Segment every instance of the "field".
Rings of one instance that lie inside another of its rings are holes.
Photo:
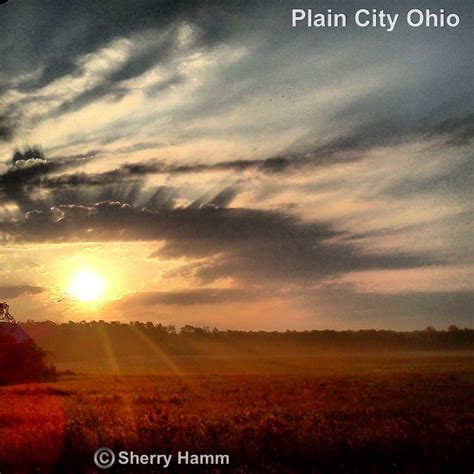
[[[405,354],[251,358],[179,357],[165,361],[117,361],[115,373],[97,361],[58,365],[65,373],[54,383],[17,385],[0,388],[0,470],[2,474],[28,472],[97,472],[93,460],[94,451],[101,446],[143,454],[164,453],[177,455],[177,450],[200,454],[228,454],[230,464],[200,466],[199,472],[258,472],[399,473],[473,472],[474,412],[474,356],[469,353]],[[122,472],[161,472],[164,466],[116,466],[112,469]],[[170,470],[188,472],[197,468],[172,461]]]

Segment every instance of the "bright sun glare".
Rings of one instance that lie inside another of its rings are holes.
[[[70,294],[81,301],[89,302],[100,300],[106,289],[106,282],[102,275],[94,271],[81,271],[74,276],[71,282],[69,290]]]

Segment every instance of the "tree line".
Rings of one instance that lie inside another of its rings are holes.
[[[170,325],[166,326],[149,322],[132,322],[126,323],[101,321],[57,323],[49,321],[28,321],[21,324],[25,331],[45,350],[63,359],[97,358],[104,357],[111,352],[117,356],[143,356],[157,354],[191,355],[196,354],[240,354],[247,355],[270,354],[308,354],[332,351],[392,351],[415,350],[474,350],[474,330],[452,326],[445,330],[437,330],[432,327],[416,331],[370,330],[318,330],[298,331],[288,330],[283,332],[222,330],[186,325],[179,329]]]

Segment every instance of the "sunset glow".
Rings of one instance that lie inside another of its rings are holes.
[[[103,296],[107,286],[104,277],[100,274],[94,271],[79,271],[73,278],[70,285],[69,292],[71,295],[80,301],[91,302],[100,300]]]

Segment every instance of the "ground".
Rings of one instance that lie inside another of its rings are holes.
[[[41,472],[96,472],[92,456],[98,447],[107,446],[118,452],[125,450],[143,454],[188,452],[200,454],[229,454],[230,466],[208,466],[199,472],[296,472],[399,473],[473,472],[472,449],[474,438],[474,355],[467,353],[437,354],[337,355],[305,357],[232,358],[176,358],[168,361],[168,369],[158,364],[153,372],[151,361],[130,361],[125,371],[126,361],[118,361],[118,372],[101,371],[92,363],[66,363],[58,368],[75,368],[74,373],[65,374],[55,383],[17,385],[0,388],[0,469],[2,473]],[[172,471],[190,472],[191,467],[172,463]],[[135,472],[141,470],[135,466],[118,467],[123,472]],[[146,466],[142,472],[159,472],[163,468]]]

